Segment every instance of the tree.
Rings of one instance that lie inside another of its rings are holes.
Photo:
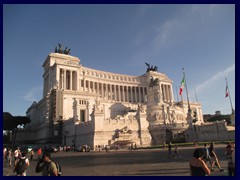
[[[216,115],[212,117],[207,120],[207,122],[212,122],[226,120],[228,126],[231,122],[230,117],[231,119],[230,115]]]
[[[16,137],[18,130],[19,125],[21,125],[26,126],[24,125],[31,122],[31,121],[29,117],[23,116],[13,116],[8,112],[3,112],[3,131],[4,129],[7,133],[9,137],[11,131],[12,135],[12,146],[14,145]]]

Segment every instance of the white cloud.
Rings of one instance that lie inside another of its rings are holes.
[[[187,41],[187,38],[190,38],[196,36],[195,31],[197,30],[200,32],[202,28],[204,28],[206,23],[212,15],[217,5],[201,5],[197,4],[195,5],[191,5],[191,7],[188,6],[188,5],[183,8],[181,12],[176,14],[175,16],[168,19],[163,23],[159,24],[159,26],[156,30],[155,34],[156,34],[153,40],[153,45],[155,48],[155,52],[159,52],[162,48],[168,48],[180,43],[183,41]]]
[[[235,64],[232,65],[224,70],[215,74],[211,77],[202,83],[198,85],[197,84],[196,91],[199,92],[204,92],[203,90],[207,88],[216,81],[218,81],[220,79],[225,79],[223,78],[227,77],[228,74],[235,72]]]
[[[181,33],[182,33],[183,28],[182,30],[183,25],[178,19],[175,19],[167,21],[156,30],[157,33],[153,41],[157,49],[161,49],[161,48],[165,47],[165,48],[170,46],[176,43],[178,40],[177,36]]]
[[[42,87],[37,87],[33,88],[24,96],[23,97],[25,101],[31,101],[31,102],[39,100],[38,98],[41,96],[42,91]]]

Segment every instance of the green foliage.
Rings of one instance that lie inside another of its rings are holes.
[[[30,119],[30,118],[23,116],[13,116],[9,113],[7,112],[3,112],[3,130],[7,130],[11,131],[16,128],[17,128],[18,125],[24,125],[31,122]]]
[[[12,142],[12,146],[14,146],[15,139],[17,134],[19,124],[21,126],[31,122],[30,118],[23,116],[13,116],[8,112],[3,112],[3,130],[7,131],[6,132],[6,135],[4,137],[4,142],[8,144],[9,142],[10,144],[10,133],[9,133],[11,130]]]
[[[218,115],[214,116],[208,119],[207,122],[212,122],[226,120],[226,121],[228,125],[232,122],[230,120],[231,116],[229,115]]]

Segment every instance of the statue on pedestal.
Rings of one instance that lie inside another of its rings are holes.
[[[71,51],[70,47],[68,50],[67,46],[64,51],[62,48],[62,46],[59,42],[58,45],[58,49],[56,45],[55,49],[55,53],[59,53],[69,55],[70,53],[70,49]]]

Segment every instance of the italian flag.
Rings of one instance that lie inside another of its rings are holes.
[[[180,88],[179,93],[181,95],[182,95],[182,91],[183,91],[185,84],[185,78],[183,77]]]
[[[225,96],[226,97],[230,96],[229,95],[228,89],[228,85],[226,85]]]

